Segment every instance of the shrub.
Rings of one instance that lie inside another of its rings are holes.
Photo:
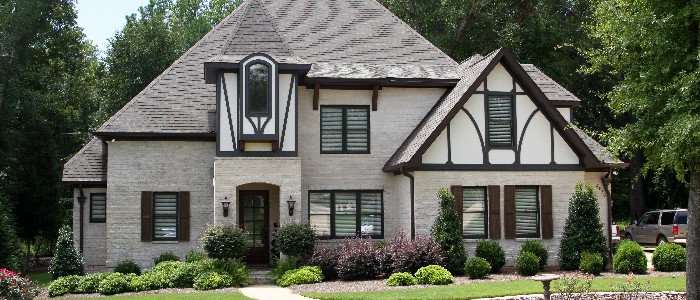
[[[480,240],[476,248],[475,253],[475,257],[480,257],[484,259],[491,265],[491,269],[490,273],[500,273],[501,269],[505,264],[505,253],[503,249],[497,241]]]
[[[223,272],[227,274],[231,277],[232,281],[232,285],[245,286],[251,284],[252,282],[249,276],[249,273],[244,262],[240,259],[219,259],[214,261],[214,265],[217,270]]]
[[[20,273],[16,273],[8,269],[0,268],[0,299],[15,300],[19,300],[32,299],[40,293],[40,289],[37,288],[34,283],[27,278],[22,277]]]
[[[631,272],[635,274],[645,274],[647,269],[647,259],[640,245],[633,241],[629,240],[624,240],[619,245],[613,259],[613,268],[616,273],[626,274]]]
[[[441,266],[437,265],[431,265],[424,267],[420,268],[415,274],[416,280],[418,284],[422,284],[441,285],[449,284],[453,282],[453,276],[448,270]]]
[[[525,252],[530,252],[538,256],[540,260],[539,261],[539,271],[544,271],[544,267],[546,266],[548,258],[548,250],[541,241],[527,241],[521,246],[520,253]]]
[[[77,292],[80,293],[99,293],[99,286],[100,282],[106,278],[110,273],[93,273],[80,277],[80,280]]]
[[[276,230],[276,245],[280,252],[288,256],[299,257],[301,258],[310,256],[313,253],[316,240],[316,236],[312,227],[308,224],[289,223]]]
[[[583,272],[587,274],[599,275],[603,269],[603,258],[600,253],[592,252],[586,252],[581,253],[580,265],[579,269]]]
[[[443,264],[453,275],[465,275],[465,266],[467,259],[467,254],[463,244],[462,231],[460,223],[460,217],[453,207],[454,197],[446,188],[440,188],[437,193],[437,198],[439,199],[440,209],[439,213],[432,228],[432,236],[435,241],[440,244],[443,258],[444,258]]]
[[[216,259],[240,259],[244,257],[246,253],[246,234],[238,227],[234,225],[215,225],[206,228],[201,239],[202,246],[208,257]]]
[[[268,274],[271,279],[276,282],[281,279],[284,274],[288,271],[296,269],[300,266],[299,258],[295,257],[287,257],[282,259],[274,259],[273,264],[273,268]],[[335,267],[335,261],[334,264]]]
[[[407,272],[399,272],[391,275],[387,281],[387,285],[392,286],[408,286],[416,284],[416,278],[411,274]]]
[[[685,271],[686,269],[686,249],[679,245],[669,243],[665,243],[656,247],[656,248],[652,256],[652,263],[655,269],[662,272]]]
[[[306,264],[320,267],[325,279],[338,279],[338,274],[335,267],[339,257],[338,254],[338,249],[331,247],[327,246],[315,247],[312,257],[311,255]]]
[[[575,191],[570,200],[568,210],[569,214],[565,223],[563,235],[559,251],[559,263],[562,269],[567,270],[574,270],[578,268],[580,263],[581,252],[587,251],[599,253],[603,259],[603,266],[607,263],[607,255],[608,249],[606,243],[606,238],[603,232],[603,226],[600,220],[598,201],[594,191],[590,184],[579,183],[576,187]]]
[[[466,267],[466,272],[470,279],[481,279],[486,277],[489,273],[491,269],[491,265],[484,259],[480,257],[474,257],[467,260]]]
[[[118,263],[114,270],[114,272],[116,272],[124,274],[132,274],[141,275],[141,270],[139,266],[132,260],[126,260]]]
[[[233,286],[233,277],[224,272],[211,271],[213,272],[207,272],[199,275],[195,278],[193,286],[195,290],[207,290],[218,289]]]
[[[192,263],[184,263],[179,267],[174,270],[172,274],[169,274],[170,282],[170,287],[179,288],[190,288],[193,286],[196,276],[204,272],[200,266],[200,264]]]
[[[387,265],[383,268],[387,275],[396,272],[405,272],[414,273],[422,267],[430,265],[438,265],[443,263],[442,251],[440,245],[435,241],[428,237],[422,236],[417,236],[413,239],[408,238],[404,233],[398,233],[394,239],[385,247],[380,250],[379,253],[382,260],[381,265]]]
[[[160,254],[157,258],[154,258],[154,265],[157,265],[162,262],[171,261],[180,261],[180,258],[171,252],[167,251],[169,252],[164,252]]]
[[[68,294],[75,294],[79,293],[79,287],[81,279],[81,276],[75,275],[70,275],[68,276],[64,276],[52,281],[48,288],[48,292],[49,296],[54,297],[63,295]]]
[[[321,282],[324,278],[322,272],[320,268],[316,266],[305,266],[298,269],[290,270],[285,273],[280,280],[276,282],[279,286],[283,287],[287,287],[292,285],[303,284],[317,283]]]
[[[200,251],[191,250],[186,254],[185,258],[185,262],[190,263],[201,261],[207,258],[205,253],[202,251]]]
[[[163,262],[148,270],[131,282],[131,288],[136,291],[156,290],[171,287],[171,278],[185,263],[173,261],[166,261],[168,262]]]
[[[0,194],[0,238],[0,263],[0,268],[4,268],[16,271],[21,271],[22,267],[20,249],[20,245],[15,228],[16,228],[15,221],[8,205],[7,205]]]
[[[140,278],[133,274],[112,273],[107,276],[100,282],[99,287],[99,293],[106,295],[110,295],[132,291],[131,287],[131,283],[135,278]]]
[[[540,258],[536,255],[530,252],[521,252],[518,256],[516,260],[515,265],[516,271],[520,274],[524,276],[532,276],[537,274],[539,270],[539,262]]]
[[[83,258],[79,251],[74,247],[72,230],[67,226],[63,226],[59,231],[59,235],[56,246],[55,254],[51,261],[49,271],[54,279],[65,276],[72,275],[83,275]]]
[[[349,238],[344,240],[339,250],[339,257],[336,268],[339,278],[349,280],[373,279],[378,276],[378,261],[374,245],[371,238]]]

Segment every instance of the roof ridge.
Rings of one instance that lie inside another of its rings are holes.
[[[297,55],[292,49],[286,36],[280,31],[275,18],[272,16],[265,5],[258,0],[252,0],[253,2],[257,2],[265,14],[270,18],[270,22],[274,29],[276,34],[280,37],[286,49],[291,55],[295,59],[301,62],[307,62]],[[232,37],[235,37],[235,33]]]
[[[453,66],[455,67],[459,65],[453,58],[444,52],[436,46],[421,34],[419,33],[400,18],[383,5],[376,0],[368,0],[373,2],[380,7],[393,18],[397,20],[400,24],[406,28],[420,39],[427,43],[431,47],[435,50],[444,55],[451,61],[453,62]]]
[[[244,1],[226,17],[216,25],[178,58],[172,63],[126,104],[121,109],[115,113],[94,132],[100,132],[105,129],[141,98],[145,93],[162,80],[164,76],[172,70],[174,66],[180,63],[187,57],[215,32],[241,11],[243,11],[246,6],[247,1]],[[238,25],[241,22],[237,22]]]

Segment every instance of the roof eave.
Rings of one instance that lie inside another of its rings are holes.
[[[151,132],[116,132],[98,131],[93,133],[98,138],[103,141],[108,141],[112,139],[133,140],[192,140],[215,141],[216,137],[216,132],[200,133],[195,132],[187,133],[173,133]]]

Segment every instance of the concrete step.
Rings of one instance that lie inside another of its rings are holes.
[[[270,270],[271,269],[263,269],[253,268],[255,269],[251,269],[249,275],[254,285],[265,285],[274,284],[274,282],[269,278],[268,274]]]

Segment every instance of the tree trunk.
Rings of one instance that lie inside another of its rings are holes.
[[[696,300],[700,300],[700,270],[700,181],[700,174],[696,168],[690,175],[690,185],[688,206],[687,241],[686,254],[687,252],[686,273],[687,277],[686,282],[686,299]]]
[[[634,155],[630,160],[628,176],[628,193],[629,197],[630,219],[631,221],[638,220],[645,213],[645,198],[643,181],[641,177],[642,159],[642,154],[640,150],[636,150]]]

